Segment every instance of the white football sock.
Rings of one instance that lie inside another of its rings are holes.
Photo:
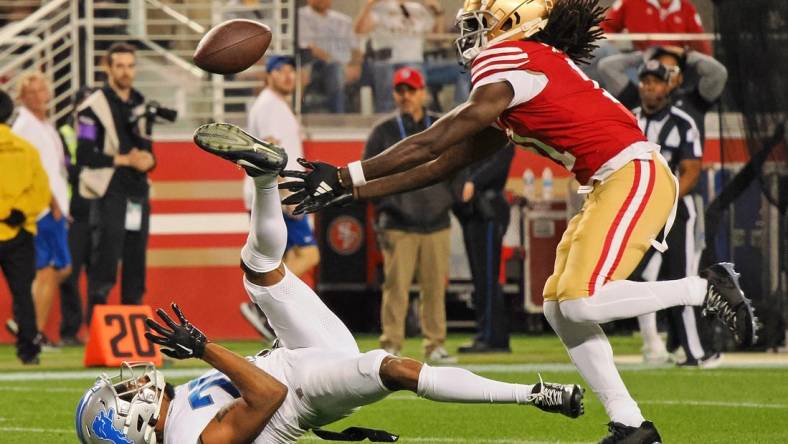
[[[241,257],[245,265],[255,272],[267,272],[275,269],[279,266],[286,247],[287,231],[283,217],[276,175],[262,175],[253,178],[255,185],[251,216],[251,226],[247,241],[241,252]]]
[[[637,404],[628,392],[622,380],[614,363],[612,349],[608,340],[599,325],[588,323],[575,323],[565,318],[562,314],[558,303],[554,301],[545,301],[543,308],[545,316],[564,344],[571,358],[579,372],[591,389],[601,401],[611,421],[618,422],[628,426],[639,427],[644,419]]]
[[[644,352],[649,353],[654,353],[667,352],[662,338],[658,334],[656,313],[649,313],[638,316],[639,329],[642,337],[643,338]]]
[[[620,319],[626,319],[674,306],[692,305],[697,306],[702,305],[706,292],[707,285],[706,280],[697,276],[692,276],[676,280],[653,282],[639,282],[622,280],[609,282],[600,288],[593,296],[560,302],[560,310],[566,318],[576,322],[604,323]]]
[[[507,383],[491,380],[477,375],[465,369],[449,367],[433,367],[423,364],[419,377],[417,391],[418,396],[435,401],[465,403],[509,403],[526,404],[530,403],[528,399],[534,386],[530,385]]]

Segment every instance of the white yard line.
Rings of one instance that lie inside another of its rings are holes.
[[[471,438],[449,437],[417,437],[404,435],[400,437],[398,442],[407,443],[458,443],[462,444],[466,443],[471,444],[588,444],[583,442],[549,441],[538,441],[520,440],[504,438],[495,439],[485,438]],[[304,436],[297,441],[302,442],[326,442],[314,436]]]
[[[457,366],[474,372],[487,373],[531,373],[535,375],[540,372],[553,373],[576,372],[574,365],[567,363],[546,363],[542,364],[470,364]],[[101,370],[88,370],[66,371],[11,372],[4,373],[0,372],[0,382],[29,381],[74,380],[94,379],[100,374]],[[746,369],[750,368],[767,369],[788,369],[788,362],[751,363],[741,362],[733,362],[711,370],[687,370],[686,375],[721,375],[715,370],[726,369]],[[163,373],[170,378],[190,378],[199,376],[208,371],[208,368],[190,368],[186,369],[162,369]],[[675,368],[670,365],[659,367],[650,366],[642,364],[619,364],[618,368],[623,371],[644,371],[659,372]],[[675,372],[675,376],[683,373]]]
[[[36,392],[59,393],[83,393],[88,389],[76,388],[54,387],[47,388],[28,386],[0,386],[0,392]]]
[[[755,403],[747,402],[732,402],[716,401],[682,400],[653,400],[649,401],[638,401],[639,404],[677,405],[717,407],[745,408],[768,409],[788,409],[788,404]]]
[[[74,430],[70,429],[61,429],[39,428],[15,427],[0,427],[0,432],[13,432],[36,433],[55,433],[59,434],[64,433],[75,434]]]

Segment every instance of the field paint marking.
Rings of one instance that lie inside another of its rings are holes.
[[[674,400],[653,400],[651,401],[638,401],[638,403],[645,404],[676,405],[706,406],[713,407],[751,408],[778,409],[788,409],[788,404],[773,404],[761,403],[739,402],[711,401],[704,401],[686,400],[682,401]]]
[[[788,409],[788,404],[759,403],[747,402],[704,401],[700,400],[637,400],[638,404],[676,405],[693,406],[723,407],[742,408],[784,409]],[[393,394],[385,398],[386,400],[405,401],[414,401],[423,399],[414,394],[406,392]]]
[[[33,387],[15,386],[0,386],[0,392],[37,392],[60,393],[83,393],[88,389],[76,388],[55,387],[47,388]]]
[[[472,364],[455,366],[475,372],[486,373],[533,373],[535,379],[537,373],[551,373],[576,372],[574,365],[567,363],[545,363],[541,364]],[[97,369],[95,370],[60,371],[16,372],[0,372],[0,382],[30,381],[74,380],[95,379],[103,370]],[[745,364],[734,363],[729,365],[724,365],[716,369],[704,370],[687,370],[685,374],[695,376],[717,376],[721,374],[716,371],[722,369],[787,369],[788,365],[783,363]],[[169,378],[197,377],[212,369],[204,367],[205,368],[171,369],[162,369],[164,375]],[[645,371],[661,373],[666,370],[675,370],[673,366],[655,367],[642,364],[619,364],[618,368],[622,371]],[[672,375],[680,375],[685,373],[673,371]]]
[[[406,443],[414,442],[433,443],[457,443],[480,444],[590,444],[585,442],[548,441],[536,441],[520,440],[504,438],[495,439],[483,438],[470,438],[448,437],[421,437],[401,436],[400,441]],[[315,436],[303,436],[297,441],[314,442],[326,442]]]
[[[37,428],[15,427],[0,427],[0,432],[13,432],[36,433],[59,433],[57,434],[66,433],[73,434],[75,430],[67,429],[59,429]]]
[[[62,371],[21,372],[0,373],[0,382],[27,381],[75,380],[94,379],[100,375],[103,371],[98,370]],[[209,368],[194,368],[190,369],[162,369],[165,376],[170,378],[191,377],[199,376],[209,371]]]

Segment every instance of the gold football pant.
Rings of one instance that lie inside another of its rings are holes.
[[[674,177],[659,153],[654,153],[650,160],[633,160],[601,182],[594,183],[593,191],[589,193],[581,211],[571,219],[556,250],[556,256],[553,274],[546,281],[543,293],[545,301],[561,301],[591,296],[607,282],[628,278],[669,219],[677,191]]]

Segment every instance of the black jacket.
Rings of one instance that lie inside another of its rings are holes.
[[[467,167],[460,172],[452,183],[456,199],[453,209],[454,214],[461,222],[472,218],[486,220],[493,219],[508,220],[509,214],[509,204],[505,197],[504,191],[515,150],[513,143],[507,142],[507,146],[499,150],[489,157],[481,160]],[[466,182],[472,182],[474,186],[474,194],[470,202],[461,202],[462,190]]]
[[[452,195],[447,181],[417,190],[384,197],[374,201],[377,217],[378,228],[420,233],[429,233],[448,228],[450,224],[450,217],[449,213],[452,203]],[[428,122],[435,122],[439,117],[437,113],[427,112],[421,122],[414,122],[410,115],[401,115],[402,131],[400,127],[400,114],[385,119],[374,127],[366,143],[363,158],[367,159],[376,155],[403,139],[402,129],[405,136],[409,136],[428,128]]]
[[[140,135],[134,122],[135,114],[144,103],[145,99],[137,90],[132,89],[129,99],[126,103],[108,86],[104,86],[102,90],[107,98],[114,122],[118,137],[120,154],[128,154],[134,147],[152,152],[152,143],[146,138]],[[78,139],[77,156],[77,164],[81,167],[99,168],[113,166],[113,157],[104,153],[104,129],[100,121],[90,108],[86,108],[78,113],[77,122],[77,135]],[[128,167],[117,167],[109,185],[107,192],[133,197],[147,197],[149,193],[147,174]]]

